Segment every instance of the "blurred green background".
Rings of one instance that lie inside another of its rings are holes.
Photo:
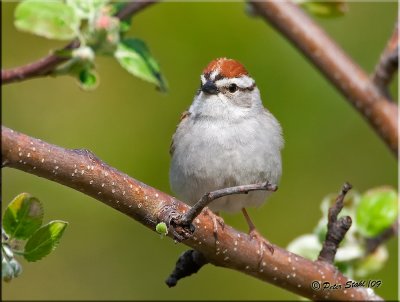
[[[355,189],[362,192],[372,187],[386,184],[397,187],[397,163],[393,155],[362,118],[298,51],[261,19],[250,18],[244,11],[244,3],[160,3],[147,9],[134,17],[130,35],[144,39],[159,62],[171,88],[167,94],[161,94],[151,85],[131,76],[110,58],[99,58],[97,63],[101,81],[99,88],[93,92],[82,92],[70,77],[36,79],[3,86],[2,119],[5,126],[67,148],[88,148],[109,164],[158,189],[171,193],[168,181],[169,145],[181,112],[189,106],[199,83],[199,75],[207,63],[216,57],[225,56],[239,60],[245,65],[258,84],[264,103],[282,124],[286,143],[283,153],[283,175],[279,191],[261,209],[250,209],[250,213],[259,230],[272,242],[283,247],[299,235],[311,232],[321,216],[319,206],[324,195],[339,190],[344,181],[350,181]],[[93,199],[66,187],[16,170],[3,169],[3,207],[20,192],[30,192],[45,204],[45,220],[62,219],[70,223],[57,250],[45,259],[36,263],[21,261],[24,272],[20,277],[3,286],[2,299],[56,300],[190,299],[295,299],[295,295],[240,273],[208,265],[197,274],[181,281],[177,287],[170,289],[163,283],[185,246],[160,237],[133,220]],[[343,17],[331,19],[314,18],[367,72],[371,72],[392,30],[396,17],[397,3],[349,3],[350,12]],[[6,68],[22,65],[34,60],[65,44],[18,32],[13,25],[14,3],[2,2],[2,66]],[[396,300],[398,283],[397,274],[398,261],[397,240],[393,239],[388,243],[390,258],[384,269],[369,278],[383,280],[383,286],[376,292],[389,300]],[[247,230],[242,214],[224,216],[225,221],[242,230]],[[397,77],[391,88],[397,100]]]

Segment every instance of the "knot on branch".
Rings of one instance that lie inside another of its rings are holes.
[[[351,217],[347,216],[342,217],[338,220],[338,216],[344,205],[344,199],[347,193],[352,187],[350,183],[345,183],[342,188],[340,193],[336,199],[334,204],[329,208],[328,217],[327,234],[321,251],[319,255],[318,260],[326,262],[332,264],[334,260],[336,253],[340,243],[351,226],[352,222]]]
[[[207,260],[203,254],[195,250],[188,250],[181,254],[181,255],[177,261],[175,267],[173,271],[170,275],[165,282],[169,286],[167,287],[172,287],[176,285],[179,280],[183,278],[191,275],[198,272],[201,267],[208,263]]]

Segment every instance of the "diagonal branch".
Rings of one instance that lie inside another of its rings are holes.
[[[256,13],[262,17],[273,26],[308,58],[322,73],[343,95],[366,120],[374,129],[385,142],[397,157],[398,145],[398,108],[397,104],[388,101],[382,96],[377,88],[364,71],[350,59],[338,45],[314,22],[296,5],[290,1],[286,0],[280,1],[250,1]]]
[[[103,162],[88,150],[80,149],[65,149],[28,136],[2,126],[2,162],[3,166],[14,168],[63,184],[92,197],[140,222],[140,223],[154,231],[158,223],[176,215],[182,215],[190,209],[186,204],[119,171]],[[212,264],[236,270],[300,295],[315,300],[382,300],[373,291],[362,288],[352,288],[344,290],[324,291],[314,291],[311,287],[311,283],[316,280],[324,281],[334,284],[343,284],[342,289],[348,279],[333,266],[321,261],[311,261],[274,245],[274,254],[264,253],[262,260],[262,269],[259,265],[259,244],[248,235],[238,231],[226,225],[219,233],[217,243],[213,235],[213,221],[216,217],[213,213],[204,211],[194,221],[195,231],[192,237],[184,241],[186,245],[197,250]]]
[[[398,36],[398,20],[395,25],[395,29],[384,50],[381,55],[378,63],[372,76],[372,80],[378,88],[381,94],[386,98],[391,99],[389,90],[388,86],[392,80],[395,73],[398,69],[398,45],[399,41]]]
[[[51,54],[36,61],[23,66],[2,70],[1,74],[2,84],[6,84],[25,80],[37,77],[40,77],[50,75],[55,68],[70,59],[67,57],[59,56],[55,54]],[[133,15],[152,4],[157,2],[157,0],[148,0],[144,1],[139,1],[130,3],[124,6],[116,15],[120,20],[125,19],[132,15]],[[71,50],[79,47],[80,44],[78,40],[74,40],[63,48],[61,52]]]

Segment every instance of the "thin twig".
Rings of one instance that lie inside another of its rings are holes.
[[[70,58],[67,57],[59,56],[55,54],[51,54],[36,61],[23,66],[2,70],[1,75],[2,80],[2,84],[6,84],[44,76],[50,75],[55,68],[65,62]],[[119,19],[124,19],[138,12],[147,7],[151,4],[157,2],[157,0],[150,1],[141,1],[130,3],[124,6],[116,15]],[[74,40],[63,48],[61,52],[71,50],[79,47],[80,44],[78,40]]]
[[[379,60],[372,75],[372,79],[375,84],[378,88],[381,94],[388,99],[392,99],[389,91],[388,86],[392,80],[395,73],[398,69],[398,42],[399,44],[398,35],[398,20],[395,25],[395,29],[384,50],[381,55]]]
[[[367,238],[366,241],[367,250],[367,254],[373,253],[379,246],[391,238],[397,236],[398,232],[398,228],[399,222],[398,219],[394,224],[377,236],[373,238]]]
[[[255,184],[244,185],[226,188],[218,190],[204,194],[200,200],[186,213],[185,213],[181,219],[181,223],[185,225],[190,225],[193,221],[201,212],[208,204],[217,199],[225,196],[237,194],[246,194],[252,191],[262,190],[267,191],[274,191],[274,192],[278,189],[278,185],[272,184],[267,181],[263,183]]]
[[[345,183],[342,188],[342,189],[335,202],[329,209],[328,218],[327,234],[318,258],[319,261],[323,261],[328,263],[333,264],[334,259],[338,248],[341,241],[344,239],[345,235],[351,226],[352,222],[351,218],[349,216],[345,216],[338,219],[338,216],[342,209],[344,205],[344,199],[347,193],[352,187],[349,183]]]
[[[173,271],[170,275],[165,282],[170,287],[174,287],[180,279],[184,278],[198,272],[201,267],[208,263],[207,259],[201,253],[196,250],[188,250],[181,254],[176,263],[175,267]]]
[[[6,166],[24,171],[63,184],[92,197],[140,222],[140,223],[154,231],[158,223],[175,214],[181,215],[190,209],[186,204],[119,171],[103,162],[88,150],[81,149],[77,150],[65,149],[17,132],[2,126],[1,146],[3,160],[7,160]],[[330,291],[327,299],[325,291],[313,291],[310,284],[324,276],[324,281],[334,284],[343,284],[343,289],[348,279],[332,266],[320,261],[311,261],[300,256],[289,252],[275,245],[274,254],[264,253],[261,261],[266,264],[261,270],[259,266],[259,244],[247,234],[236,230],[227,225],[218,233],[218,245],[216,246],[213,230],[213,213],[203,211],[196,219],[194,223],[196,230],[193,236],[182,243],[200,252],[211,264],[236,270],[313,300],[376,300],[381,298],[363,288],[354,288]],[[169,232],[168,236],[173,237]]]
[[[388,102],[380,93],[376,86],[370,79],[368,75],[352,60],[345,53],[329,36],[296,5],[290,1],[286,0],[279,1],[250,1],[258,15],[262,17],[272,25],[310,60],[322,73],[345,97],[368,122],[389,147],[395,156],[398,156],[398,106],[393,102]]]

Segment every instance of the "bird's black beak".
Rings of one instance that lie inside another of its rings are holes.
[[[217,94],[219,92],[217,87],[214,82],[210,81],[207,81],[206,83],[201,86],[201,90],[204,92],[208,94]]]

